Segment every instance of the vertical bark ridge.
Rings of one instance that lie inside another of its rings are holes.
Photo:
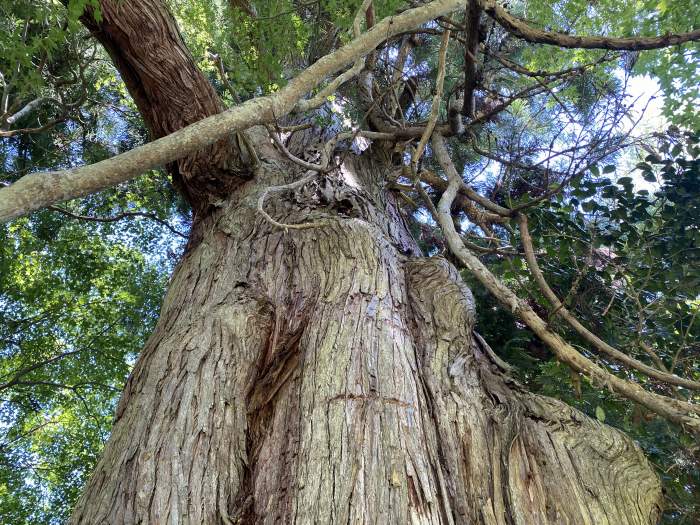
[[[422,259],[411,263],[407,271],[411,304],[416,313],[418,346],[422,349],[430,379],[425,382],[435,403],[431,416],[435,421],[443,456],[447,458],[446,476],[453,479],[447,486],[454,487],[454,499],[467,494],[467,506],[455,504],[455,522],[477,523],[653,523],[658,518],[660,491],[659,483],[639,449],[620,432],[594,421],[562,402],[529,393],[504,375],[470,336],[473,325],[473,298],[459,276],[447,261],[440,259]]]
[[[474,338],[474,300],[455,269],[445,259],[408,257],[417,248],[392,209],[392,198],[362,182],[381,175],[381,164],[355,158],[345,174],[329,174],[293,194],[274,196],[265,208],[280,223],[327,219],[328,227],[285,232],[270,225],[256,211],[257,195],[265,185],[282,184],[296,177],[283,159],[262,158],[262,172],[201,224],[201,242],[190,250],[175,272],[159,323],[128,382],[109,444],[73,517],[73,523],[158,523],[547,524],[653,524],[659,495],[658,481],[638,449],[623,435],[556,401],[528,393],[504,374]],[[347,179],[352,169],[363,172]]]
[[[73,523],[224,523],[243,479],[248,455],[246,443],[247,417],[245,406],[246,394],[254,377],[255,366],[267,343],[274,313],[265,301],[253,295],[243,283],[246,275],[222,263],[236,254],[236,243],[212,243],[210,239],[188,255],[176,271],[163,307],[160,323],[141,355],[125,389],[111,435],[99,464],[72,518]]]

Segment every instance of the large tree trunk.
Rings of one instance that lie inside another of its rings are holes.
[[[309,523],[650,524],[658,520],[660,495],[659,482],[638,448],[624,435],[555,400],[528,393],[505,374],[490,351],[474,335],[474,302],[458,273],[444,258],[421,258],[392,199],[381,187],[387,169],[380,150],[348,157],[341,172],[321,177],[293,194],[272,194],[265,208],[277,220],[291,224],[325,217],[328,227],[286,231],[273,226],[256,211],[257,197],[262,188],[300,178],[299,171],[259,140],[262,163],[254,180],[246,183],[198,225],[199,243],[188,251],[173,276],[157,328],[139,358],[120,402],[112,434],[97,468],[74,513],[72,523],[207,523]]]
[[[383,182],[389,169],[380,148],[347,158],[342,170],[321,177],[292,194],[272,194],[265,208],[278,222],[295,223],[324,218],[326,227],[281,230],[257,213],[257,199],[262,189],[299,179],[299,169],[277,153],[259,130],[250,133],[262,162],[251,180],[243,150],[232,139],[170,165],[172,176],[197,213],[189,249],[176,270],[155,331],[140,356],[119,405],[111,437],[72,518],[73,523],[105,524],[136,523],[319,523],[654,524],[661,495],[658,481],[642,454],[626,436],[557,401],[528,393],[508,377],[490,351],[474,335],[474,303],[455,269],[443,258],[422,258]],[[222,109],[219,100],[193,62],[164,4],[158,0],[103,0],[100,23],[86,15],[85,22],[110,53],[155,138]],[[311,132],[294,136],[298,152],[319,138]]]

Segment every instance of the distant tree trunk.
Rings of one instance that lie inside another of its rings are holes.
[[[260,189],[300,178],[299,171],[261,141],[262,166],[255,177],[199,225],[200,242],[187,253],[174,274],[157,327],[139,359],[119,405],[113,432],[98,466],[74,514],[72,523],[317,523],[650,524],[658,519],[660,492],[658,481],[642,454],[626,436],[557,401],[528,393],[504,374],[485,347],[474,338],[474,299],[454,268],[443,258],[421,258],[382,180],[389,168],[375,151],[349,157],[340,174],[326,176],[291,195],[273,194],[265,207],[278,222],[296,223],[326,216],[329,227],[285,231],[271,225],[255,209]]]
[[[74,524],[256,523],[447,524],[654,524],[659,516],[660,484],[641,452],[626,436],[555,400],[528,393],[505,374],[488,348],[474,336],[474,299],[453,266],[442,258],[422,258],[384,181],[392,167],[379,145],[359,155],[348,154],[340,171],[319,177],[294,193],[269,195],[265,208],[278,222],[297,223],[323,218],[327,227],[287,231],[272,225],[255,209],[262,189],[300,179],[302,170],[278,153],[258,128],[250,133],[261,161],[253,177],[238,176],[242,153],[234,143],[219,143],[209,151],[179,161],[169,169],[197,212],[190,247],[173,275],[157,327],[140,355],[119,404],[111,437],[71,520]],[[168,133],[221,108],[188,53],[170,16],[159,1],[103,2],[103,20],[85,22],[111,53],[154,137]],[[310,149],[320,138],[310,130],[294,136],[298,152]]]

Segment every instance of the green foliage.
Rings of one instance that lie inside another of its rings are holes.
[[[166,272],[135,248],[109,238],[99,227],[66,220],[52,212],[44,212],[30,219],[22,219],[0,230],[0,403],[0,494],[0,514],[4,523],[60,523],[65,519],[109,432],[116,397],[135,357],[153,326],[164,289]]]
[[[653,0],[633,1],[601,0],[594,2],[579,0],[565,0],[554,2],[538,0],[533,2],[515,3],[514,9],[520,8],[524,17],[536,21],[540,27],[581,35],[627,36],[632,35],[658,35],[687,32],[700,27],[700,9],[692,2],[676,0]],[[625,53],[617,66],[637,74],[649,74],[658,80],[664,93],[664,113],[670,122],[693,129],[700,127],[697,105],[700,98],[700,90],[697,80],[697,64],[700,44],[691,42],[679,46],[655,51]],[[580,50],[573,51],[559,49],[548,46],[530,46],[526,53],[528,65],[533,69],[544,68],[551,69],[556,65],[569,64],[572,59],[585,62],[602,54],[598,51]]]
[[[697,221],[700,216],[700,140],[697,134],[671,128],[667,134],[658,136],[657,149],[648,153],[629,175],[615,177],[615,166],[593,167],[588,175],[574,179],[570,191],[530,212],[530,225],[540,265],[554,290],[589,328],[605,341],[650,364],[663,366],[679,375],[700,380],[700,336],[700,232]],[[700,448],[683,432],[649,412],[610,393],[603,385],[596,385],[554,360],[553,355],[507,312],[498,306],[478,284],[470,282],[480,306],[478,329],[501,355],[516,366],[519,378],[537,392],[559,398],[624,431],[640,443],[663,480],[668,502],[664,523],[696,523],[700,518],[696,497],[700,486]],[[531,305],[556,328],[594,360],[606,365],[606,360],[589,350],[590,346],[549,313],[551,308],[529,276],[529,272],[519,259],[495,259],[488,266],[523,296],[529,296]],[[610,368],[646,387],[668,395],[669,387],[610,363]],[[675,393],[698,403],[698,394],[678,388]],[[517,235],[511,241],[517,247]],[[642,344],[651,348],[652,356]]]
[[[133,363],[156,321],[167,278],[183,241],[167,228],[150,219],[136,218],[104,223],[77,220],[55,211],[43,211],[0,228],[0,523],[64,523],[110,432],[116,400]],[[91,162],[108,156],[114,140],[128,148],[139,142],[138,133],[127,139],[114,133],[123,124],[118,122],[112,131],[73,133],[63,127],[48,133],[17,137],[5,142],[0,151],[5,180],[18,176],[31,165],[35,169],[81,161]],[[124,211],[146,210],[186,231],[187,225],[178,199],[161,174],[155,172],[92,197],[61,206],[80,216],[112,216]],[[71,138],[84,136],[80,148],[55,148],[55,142],[70,144]]]
[[[80,221],[54,211],[44,211],[0,228],[0,523],[64,523],[109,434],[116,401],[131,366],[155,322],[169,272],[183,241],[155,220],[140,217],[105,223]],[[26,36],[16,31],[0,31],[0,69],[9,85],[6,91],[13,112],[40,95],[71,104],[79,103],[64,121],[42,132],[17,135],[0,140],[0,182],[11,182],[28,172],[95,162],[143,143],[147,134],[116,73],[96,50],[77,20],[87,2],[71,2],[66,10],[57,3],[15,2],[0,5],[0,24],[26,28]],[[160,172],[152,172],[134,181],[62,207],[77,215],[108,217],[131,211],[146,211],[186,232],[188,212]],[[62,113],[56,103],[47,103],[18,123],[22,127],[38,126]]]
[[[57,2],[39,2],[21,0],[14,2],[4,2],[0,7],[0,85],[3,89],[3,94],[12,94],[9,106],[11,113],[18,110],[26,103],[39,96],[54,97],[53,106],[56,102],[82,104],[87,99],[95,73],[106,68],[95,67],[89,74],[90,78],[86,78],[85,64],[90,60],[89,50],[94,47],[92,42],[85,39],[85,31],[80,24],[79,17],[85,9],[92,9],[98,19],[100,12],[98,0],[70,0],[65,7]]]

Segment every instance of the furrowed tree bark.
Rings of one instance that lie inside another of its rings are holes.
[[[176,167],[191,196],[225,187],[215,204],[197,217],[197,236],[175,271],[156,328],[137,361],[118,406],[112,434],[70,521],[75,524],[246,523],[509,524],[655,524],[661,499],[659,481],[639,449],[626,436],[555,400],[529,393],[510,378],[490,351],[474,334],[474,302],[456,270],[445,259],[422,257],[385,183],[395,170],[382,147],[373,146],[361,155],[348,154],[340,169],[321,175],[292,192],[269,194],[264,209],[278,224],[324,223],[324,227],[286,231],[263,217],[257,209],[260,195],[270,187],[288,184],[305,176],[300,167],[273,148],[262,127],[249,130],[260,161],[253,177],[228,185],[220,180],[240,158],[241,151],[214,143],[207,158],[198,152]],[[135,79],[131,87],[152,131],[182,124],[158,86],[183,77],[176,101],[194,100],[199,112],[217,111],[217,102],[195,73],[177,69],[194,67],[171,22],[156,3],[125,1],[107,5],[101,36],[117,64]],[[459,1],[439,0],[434,13],[426,5],[379,23],[348,46],[323,59],[275,95],[247,104],[260,109],[259,121],[285,114],[323,77],[354,61],[361,51],[410,25],[458,7]],[[144,24],[170,43],[154,42],[132,33]],[[165,72],[145,71],[165,51]],[[306,149],[315,149],[322,133],[306,132]]]
[[[257,197],[266,187],[288,183],[304,174],[260,139],[260,171],[202,223],[202,241],[186,254],[173,276],[157,328],[140,356],[119,405],[113,431],[95,472],[73,515],[72,523],[309,523],[648,524],[657,521],[660,497],[659,482],[641,452],[626,436],[555,400],[529,393],[508,377],[474,335],[474,300],[455,269],[445,259],[421,257],[383,180],[392,171],[374,147],[359,157],[349,156],[341,170],[322,177],[289,195],[275,194],[266,201],[266,210],[278,222],[328,221],[328,227],[283,231],[257,214]]]
[[[257,124],[270,123],[292,112],[300,99],[321,83],[323,79],[370,52],[385,40],[458,8],[462,0],[435,0],[383,20],[351,42],[318,60],[292,80],[281,90],[270,95],[249,100],[220,114],[210,116],[145,145],[91,165],[60,171],[28,174],[7,188],[0,189],[0,221],[5,222],[53,204],[90,194],[129,180],[148,170],[196,152],[211,145],[237,131],[242,131]],[[185,84],[177,84],[191,97],[197,98],[198,93],[193,91]],[[422,130],[409,130],[409,136],[421,135]]]

